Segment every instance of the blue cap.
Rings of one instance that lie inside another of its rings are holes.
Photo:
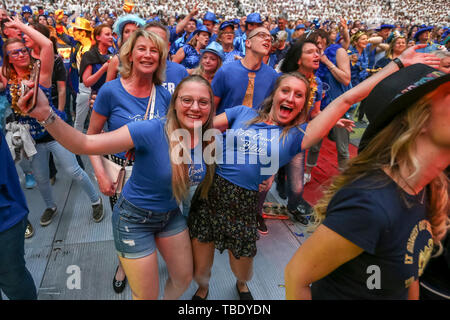
[[[306,30],[306,26],[304,24],[300,24],[296,26],[295,29],[295,30],[304,29]]]
[[[375,30],[378,31],[379,31],[383,29],[391,29],[395,28],[395,26],[390,24],[381,24],[381,26]]]
[[[203,18],[203,21],[211,21],[215,23],[217,23],[217,19],[215,14],[209,11],[207,12],[206,13]]]
[[[234,21],[232,20],[227,20],[229,21],[225,21],[220,24],[219,29],[220,30],[226,29],[224,28],[231,26],[234,30]]]
[[[247,16],[246,23],[258,23],[262,24],[263,22],[259,13],[252,13]]]
[[[418,30],[414,35],[414,40],[417,41],[418,41],[418,36],[424,32],[429,31],[430,31],[434,28],[431,26],[429,27],[423,27]]]
[[[203,54],[206,52],[210,52],[216,54],[223,62],[224,58],[224,53],[222,45],[215,41],[214,41],[210,43],[205,49],[201,50],[202,55]]]
[[[193,33],[192,36],[194,36],[199,33],[202,32],[207,32],[211,37],[211,32],[205,27],[207,26],[202,25],[196,29]]]
[[[234,19],[233,22],[234,24],[239,25],[240,23],[240,19]]]
[[[28,13],[32,14],[33,13],[31,7],[29,6],[23,6],[22,9],[22,13]]]

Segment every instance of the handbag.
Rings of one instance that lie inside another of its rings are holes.
[[[105,157],[101,157],[102,163],[105,171],[112,181],[114,181],[116,185],[116,194],[121,194],[123,187],[130,177],[132,170],[132,166],[127,166],[134,154],[130,149],[126,155],[126,161],[124,161],[123,165],[119,165],[110,159]],[[151,93],[145,115],[143,120],[152,119],[154,118],[154,110],[156,98],[156,89],[154,84]]]

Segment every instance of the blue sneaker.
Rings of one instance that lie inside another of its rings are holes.
[[[26,182],[25,185],[27,189],[31,189],[35,187],[36,187],[37,184],[33,175],[34,174],[28,173],[30,174],[25,174],[25,178]]]

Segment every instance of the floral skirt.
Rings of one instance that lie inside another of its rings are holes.
[[[200,193],[198,188],[193,198],[188,219],[188,225],[191,238],[195,238],[201,242],[214,242],[216,248],[222,253],[225,249],[229,250],[237,260],[241,257],[255,257],[257,250],[256,245],[256,241],[259,237],[257,230],[257,222],[256,218],[258,205],[258,191],[253,191],[242,188],[224,179],[216,174],[206,200],[198,198]]]

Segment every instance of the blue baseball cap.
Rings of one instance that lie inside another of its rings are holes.
[[[262,24],[263,22],[259,13],[252,13],[247,16],[246,23],[257,23]]]
[[[234,21],[232,20],[227,20],[229,21],[225,21],[220,24],[219,29],[220,30],[226,29],[224,28],[231,26],[234,30]]]
[[[300,24],[296,26],[295,29],[295,30],[304,29],[306,30],[306,26],[304,24]]]
[[[217,19],[215,14],[211,12],[207,11],[203,18],[203,21],[211,21],[215,24],[217,23]]]
[[[223,62],[224,58],[224,53],[222,45],[215,41],[214,41],[210,43],[205,49],[201,50],[202,55],[203,54],[206,52],[210,52],[217,55]]]

